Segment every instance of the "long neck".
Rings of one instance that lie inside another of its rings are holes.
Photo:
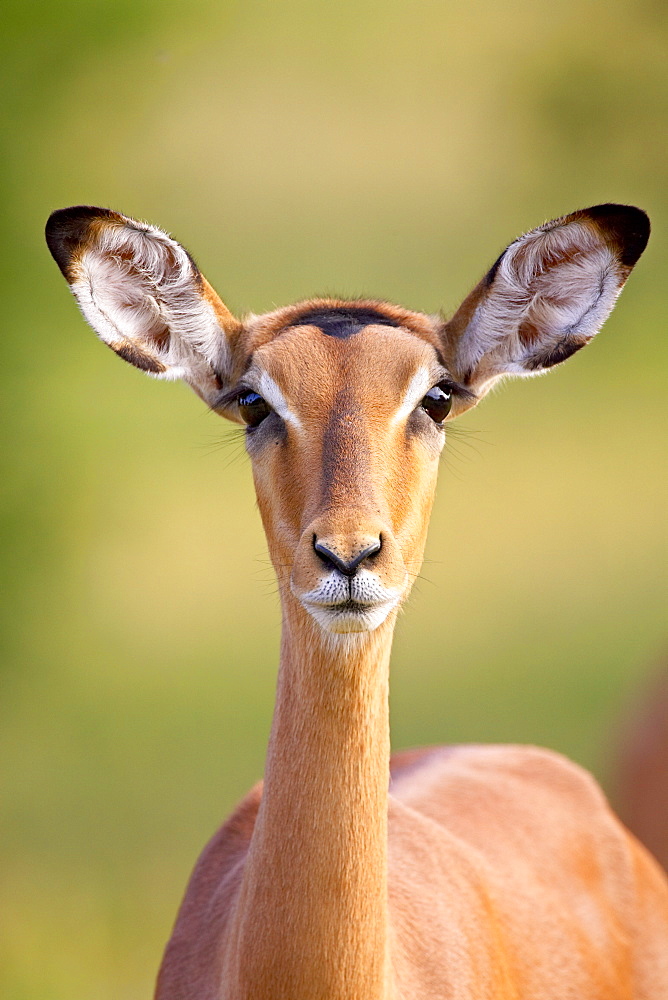
[[[385,996],[387,921],[387,798],[389,767],[388,669],[393,626],[389,622],[372,633],[338,637],[324,634],[295,602],[287,599],[277,696],[266,767],[263,797],[248,856],[227,955],[231,987],[225,998],[266,1000],[289,996],[293,1000],[350,1000],[378,1000]]]

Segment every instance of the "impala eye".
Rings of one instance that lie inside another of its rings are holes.
[[[425,395],[420,404],[429,416],[436,424],[440,425],[451,410],[453,394],[450,386],[445,382],[435,386]]]
[[[254,391],[248,390],[241,393],[237,398],[238,407],[242,418],[247,425],[251,428],[257,427],[270,413],[271,409],[264,399]]]

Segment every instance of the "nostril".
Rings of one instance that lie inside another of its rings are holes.
[[[370,544],[357,558],[359,563],[378,554],[382,548],[382,535],[378,535],[380,536]]]
[[[318,556],[328,569],[335,568],[345,575],[350,575],[350,571],[346,562],[337,555],[334,551],[317,539],[317,536],[313,536],[313,547]]]
[[[360,565],[367,559],[377,554],[382,549],[382,540],[381,536],[350,559],[346,560],[342,558],[314,535],[313,540],[313,548],[325,565],[336,569],[344,575],[350,577],[354,576]]]

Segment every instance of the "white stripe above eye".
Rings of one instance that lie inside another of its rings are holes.
[[[290,409],[280,388],[277,384],[266,371],[261,371],[259,378],[259,393],[275,411],[286,423],[290,423],[296,428],[301,430],[302,426],[301,422],[295,413]]]
[[[404,395],[404,398],[399,408],[391,419],[391,424],[396,424],[406,420],[415,409],[425,395],[434,384],[433,374],[427,366],[421,366],[412,377]]]

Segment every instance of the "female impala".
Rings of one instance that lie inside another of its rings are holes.
[[[260,509],[279,583],[283,623],[278,691],[263,786],[256,786],[206,848],[191,878],[158,978],[158,1000],[437,1000],[631,1000],[668,998],[668,885],[654,862],[613,817],[592,778],[556,754],[530,747],[465,747],[416,750],[389,758],[388,665],[395,618],[421,563],[445,423],[476,403],[502,375],[542,372],[584,346],[599,329],[648,239],[648,219],[638,208],[603,204],[538,227],[512,243],[448,322],[378,301],[311,300],[240,322],[231,315],[181,246],[158,229],[104,209],[81,206],[55,212],[47,226],[47,242],[87,318],[102,339],[125,360],[162,379],[183,378],[217,413],[245,424]]]

